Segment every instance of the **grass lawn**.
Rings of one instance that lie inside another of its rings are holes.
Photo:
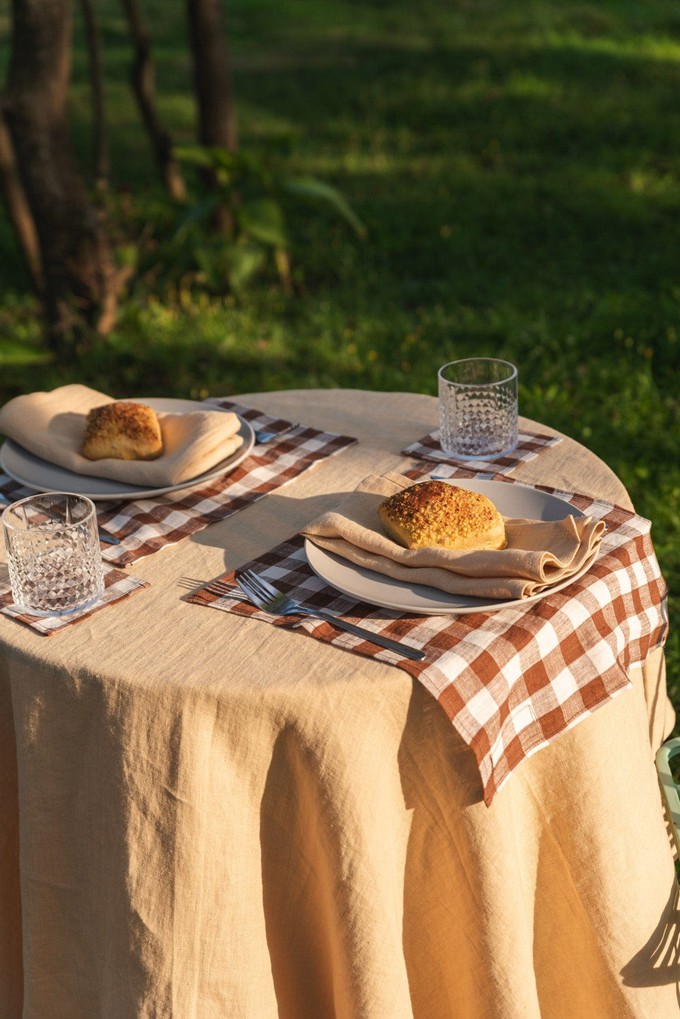
[[[127,83],[128,46],[119,4],[101,0],[112,143],[111,213],[119,230],[121,253],[138,267],[113,336],[74,365],[53,364],[41,348],[34,308],[7,223],[0,217],[0,398],[78,378],[119,396],[140,393],[193,397],[288,387],[333,386],[435,392],[436,368],[445,361],[473,354],[504,356],[520,367],[522,413],[554,426],[588,445],[622,477],[639,512],[652,520],[655,547],[671,592],[671,634],[667,656],[671,694],[680,709],[680,13],[670,0],[595,3],[407,0],[230,0],[226,5],[243,148],[280,161],[287,171],[314,175],[338,187],[368,228],[363,241],[323,206],[291,205],[289,221],[297,294],[283,294],[271,270],[238,297],[206,289],[169,241],[177,212],[160,191]],[[191,141],[194,121],[182,2],[143,0],[142,8],[154,34],[161,116],[177,141]],[[75,141],[86,166],[91,142],[85,59],[79,30],[76,45],[73,115]],[[6,68],[8,17],[0,14],[0,72]]]

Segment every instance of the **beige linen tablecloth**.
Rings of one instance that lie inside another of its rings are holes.
[[[411,462],[398,451],[436,426],[437,401],[419,395],[315,391],[241,396],[266,411],[360,437],[357,445],[225,521],[129,569],[152,582],[149,590],[47,639],[0,617],[0,1015],[5,1019],[226,1019],[326,1019],[453,1019],[667,1019],[678,1014],[679,944],[674,869],[652,754],[673,725],[660,652],[632,674],[634,686],[522,764],[487,808],[476,762],[432,697],[403,671],[290,632],[184,602],[192,587],[253,557],[294,533],[370,473],[406,469]],[[593,456],[567,438],[515,472],[518,477],[630,505],[619,481]]]

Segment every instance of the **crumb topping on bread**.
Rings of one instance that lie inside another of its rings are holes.
[[[81,452],[85,457],[95,460],[109,457],[119,459],[130,460],[137,459],[146,460],[155,458],[161,453],[163,448],[161,431],[157,416],[151,407],[127,401],[116,401],[91,409],[88,414]]]
[[[499,549],[505,547],[505,531],[503,519],[491,501],[484,495],[440,481],[429,481],[415,484],[386,499],[378,509],[380,519],[388,535],[407,548],[418,548],[436,546],[457,550],[486,549]]]

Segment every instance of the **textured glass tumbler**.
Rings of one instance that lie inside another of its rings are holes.
[[[100,598],[104,590],[101,550],[99,541],[95,506],[89,498],[63,493],[48,493],[29,497],[9,506],[1,515],[7,553],[10,584],[15,605],[28,613],[41,616],[65,614],[88,606]]]
[[[471,358],[452,362],[443,366],[438,373],[441,448],[447,455],[460,460],[490,460],[508,453],[518,444],[518,405],[517,368],[509,362],[490,358]]]

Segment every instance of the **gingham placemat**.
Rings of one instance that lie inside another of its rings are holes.
[[[587,573],[567,587],[530,604],[457,616],[422,616],[383,610],[337,593],[311,571],[299,535],[273,549],[249,565],[285,592],[294,589],[306,604],[329,609],[365,627],[422,648],[427,653],[424,662],[413,662],[310,618],[269,616],[230,592],[235,576],[229,572],[192,594],[188,600],[283,626],[302,628],[322,641],[397,665],[417,678],[437,698],[463,739],[473,748],[479,767],[487,804],[523,760],[630,686],[628,670],[664,642],[667,630],[666,589],[651,542],[649,522],[623,509],[580,495],[555,492],[583,511],[606,520],[607,528],[598,558]]]
[[[561,441],[561,437],[538,433],[519,433],[518,444],[511,453],[493,460],[485,461],[458,461],[442,451],[440,444],[440,431],[436,430],[403,449],[402,454],[427,459],[446,464],[474,466],[474,471],[491,470],[497,473],[506,473],[514,469],[521,463],[532,460],[542,452]]]
[[[103,597],[91,607],[61,616],[38,617],[16,609],[13,603],[9,582],[4,580],[0,581],[0,612],[28,626],[37,633],[47,636],[64,629],[91,615],[118,602],[139,590],[149,587],[148,582],[130,576],[122,570],[106,567],[104,571],[105,589]]]
[[[291,428],[291,422],[275,418],[228,400],[211,401],[239,414],[257,429],[278,432],[281,437],[263,445],[254,445],[252,451],[236,468],[206,484],[155,497],[115,503],[101,502],[97,504],[98,523],[121,540],[119,545],[102,545],[102,555],[106,562],[118,566],[126,566],[181,540],[234,513],[284,485],[319,462],[340,452],[354,443],[357,439],[298,425]],[[12,501],[32,493],[0,472],[0,492]]]

